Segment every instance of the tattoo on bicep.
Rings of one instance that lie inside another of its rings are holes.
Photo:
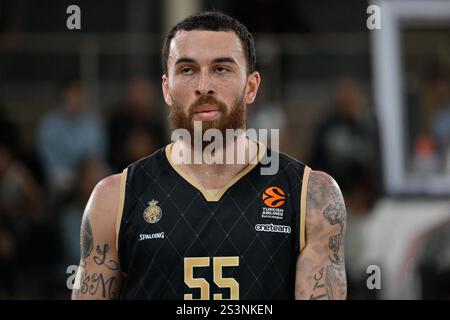
[[[344,235],[342,233],[331,236],[329,239],[329,247],[332,252],[332,256],[329,257],[330,261],[335,264],[338,265],[343,265],[344,263],[343,247],[344,245]]]
[[[81,229],[81,256],[84,260],[89,256],[92,251],[93,247],[93,235],[92,228],[90,222],[88,218],[87,218],[83,221]]]
[[[337,265],[344,265],[343,245],[344,247],[344,228],[346,213],[345,205],[343,201],[342,196],[338,188],[333,188],[330,195],[331,199],[331,204],[328,205],[323,212],[324,217],[326,218],[331,225],[339,225],[340,229],[339,234],[332,235],[329,239],[329,243],[328,246],[332,253],[330,257],[331,262]]]
[[[330,264],[325,267],[325,279],[324,283],[328,298],[331,299],[345,297],[346,295],[345,265],[344,252],[344,232],[346,212],[344,203],[341,195],[338,190],[333,190],[331,197],[333,202],[323,211],[323,214],[331,225],[339,225],[339,233],[331,236],[328,240],[328,247],[331,251],[331,255],[329,255]]]
[[[329,205],[328,205],[324,211],[323,210],[323,214],[332,226],[333,225],[339,224],[343,222],[345,218],[345,208],[343,204],[344,203],[333,203]]]
[[[332,252],[333,253],[329,256],[330,264],[326,265],[324,273],[325,277],[324,283],[328,299],[345,298],[346,296],[346,285],[345,264],[343,252],[343,235],[341,230],[341,233],[334,235],[329,238],[329,247]]]

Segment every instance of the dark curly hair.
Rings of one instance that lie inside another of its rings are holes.
[[[254,40],[252,35],[242,23],[235,19],[223,13],[216,11],[208,11],[193,15],[192,15],[180,22],[171,29],[166,38],[163,46],[161,58],[163,71],[167,75],[167,66],[171,42],[177,32],[182,30],[187,31],[197,30],[210,31],[232,31],[239,37],[245,53],[247,65],[247,73],[249,74],[255,71],[256,67],[256,56]]]

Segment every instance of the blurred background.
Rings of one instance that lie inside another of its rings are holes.
[[[66,285],[68,265],[78,265],[80,220],[89,195],[96,183],[105,176],[122,171],[131,162],[149,154],[168,143],[167,112],[160,89],[161,74],[160,52],[165,34],[171,26],[190,14],[207,9],[217,9],[240,19],[256,37],[258,71],[262,74],[262,84],[256,103],[248,107],[248,128],[280,128],[281,134],[280,149],[318,170],[324,170],[336,179],[343,191],[348,213],[346,252],[349,299],[419,299],[450,298],[450,0],[403,1],[265,0],[135,0],[59,1],[1,0],[0,5],[0,299],[66,299],[71,297]],[[81,30],[68,30],[66,9],[71,3],[81,7]],[[370,264],[381,267],[381,289],[369,290],[366,283]],[[380,7],[381,29],[369,30],[367,8],[371,3]]]

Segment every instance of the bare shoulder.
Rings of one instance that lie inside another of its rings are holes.
[[[93,191],[93,195],[96,197],[106,198],[110,198],[115,196],[118,195],[120,189],[120,185],[121,179],[122,174],[116,174],[103,178],[102,180],[98,182]]]
[[[85,209],[84,218],[88,218],[91,224],[96,225],[102,229],[115,230],[115,222],[119,204],[120,186],[122,174],[116,174],[107,177],[98,182],[92,192]]]

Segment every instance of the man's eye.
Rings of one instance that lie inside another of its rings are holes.
[[[193,69],[189,67],[185,67],[181,69],[182,74],[187,75],[191,75],[193,73]]]
[[[218,67],[214,70],[218,73],[221,74],[228,72],[229,70],[223,67]]]

